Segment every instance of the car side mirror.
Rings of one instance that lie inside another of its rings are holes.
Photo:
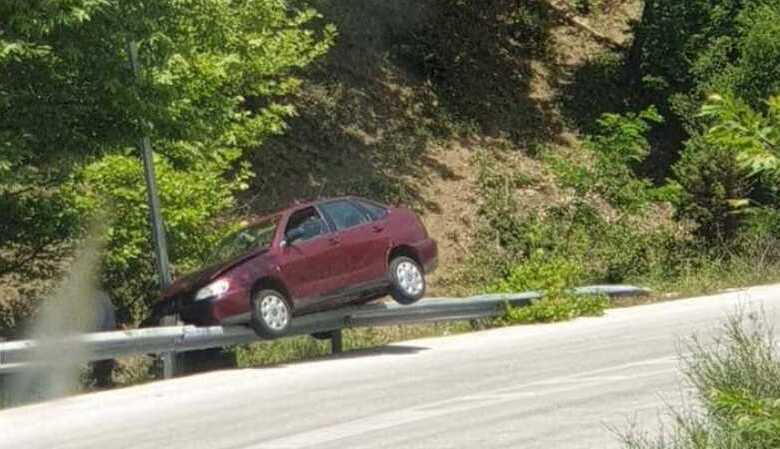
[[[290,245],[296,241],[304,237],[305,232],[302,228],[298,227],[299,228],[294,228],[288,231],[285,236],[285,244]]]

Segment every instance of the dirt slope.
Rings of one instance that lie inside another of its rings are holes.
[[[425,24],[436,18],[435,2],[339,2],[325,8],[325,20],[335,23],[341,32],[335,49],[305,75],[304,90],[294,101],[300,114],[290,122],[287,135],[270,140],[252,156],[257,176],[245,201],[245,213],[256,213],[296,199],[350,193],[409,204],[420,211],[431,234],[441,243],[441,270],[431,283],[434,295],[447,293],[440,279],[448,277],[467,256],[478,220],[478,195],[474,192],[475,175],[473,153],[508,147],[514,150],[511,162],[524,171],[537,174],[539,179],[525,194],[530,203],[545,204],[561,194],[541,165],[526,154],[541,145],[571,150],[578,148],[578,130],[561,110],[562,98],[587,98],[589,92],[575,92],[578,73],[606,50],[626,42],[630,35],[629,22],[640,15],[640,1],[607,1],[586,17],[563,12],[572,10],[563,3],[548,7],[544,24],[548,38],[544,50],[518,56],[493,67],[482,65],[472,81],[462,77],[447,85],[415,57],[415,46],[429,34]],[[478,102],[493,94],[487,90],[497,83],[494,91],[502,95],[486,108]],[[467,117],[472,103],[480,116]],[[455,96],[447,88],[453,85],[461,87]]]

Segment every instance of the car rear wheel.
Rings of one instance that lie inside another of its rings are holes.
[[[266,289],[255,292],[251,300],[251,318],[250,322],[251,326],[257,335],[263,338],[272,339],[283,337],[288,333],[292,318],[292,311],[288,301],[282,294],[274,290]]]
[[[400,304],[405,305],[409,305],[418,301],[424,296],[426,288],[426,283],[423,271],[419,264],[409,257],[401,256],[392,260],[389,267],[389,276],[391,283],[390,293],[394,300]]]

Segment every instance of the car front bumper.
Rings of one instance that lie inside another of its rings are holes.
[[[203,325],[211,325],[218,324],[218,320],[214,317],[215,307],[215,300],[204,300],[196,302],[186,302],[179,299],[172,299],[159,302],[154,305],[151,317],[147,323],[151,325],[157,325],[163,317],[167,316],[176,315],[184,322],[188,324]]]
[[[195,301],[188,298],[175,298],[155,304],[152,314],[152,322],[158,322],[163,316],[172,315],[178,315],[183,322],[200,326],[207,326],[244,321],[244,316],[249,310],[248,299],[243,291],[238,291],[218,299],[214,298]]]

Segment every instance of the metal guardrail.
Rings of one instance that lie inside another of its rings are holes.
[[[158,354],[171,351],[184,352],[252,343],[262,340],[247,326],[224,326],[200,327],[185,325],[86,334],[50,341],[21,340],[0,343],[0,375],[16,373],[45,361],[36,360],[36,353],[45,352],[87,354],[84,362],[108,359],[135,354]],[[297,317],[292,321],[289,336],[331,332],[347,328],[389,326],[403,324],[470,320],[503,316],[506,303],[519,308],[543,297],[542,292],[525,292],[527,293],[484,295],[464,299],[444,298],[423,300],[413,305],[405,306],[394,304],[371,304],[341,308],[336,310]],[[593,286],[574,289],[572,293],[579,296],[598,295],[616,297],[648,295],[649,290],[631,286]]]

